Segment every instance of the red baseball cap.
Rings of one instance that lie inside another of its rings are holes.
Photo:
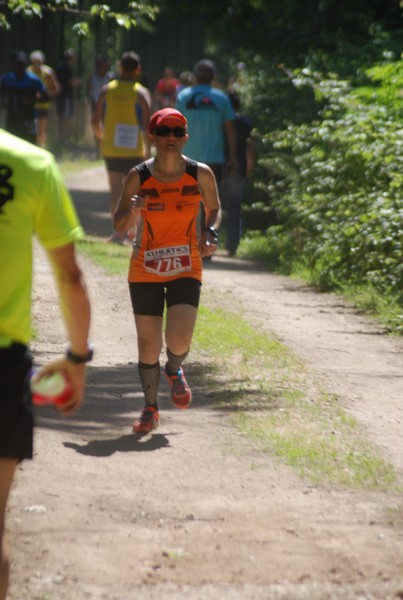
[[[152,115],[149,124],[149,132],[152,133],[156,127],[163,125],[173,126],[187,128],[187,121],[183,114],[177,110],[173,108],[165,108],[157,111]]]

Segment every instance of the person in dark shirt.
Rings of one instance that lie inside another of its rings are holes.
[[[28,61],[27,55],[21,51],[16,51],[12,57],[12,64],[13,70],[5,74],[1,77],[1,92],[2,102],[5,106],[6,111],[5,122],[5,129],[9,132],[34,144],[36,143],[36,122],[35,103],[38,101],[45,101],[49,98],[44,85],[40,78],[36,75],[27,71]]]
[[[240,241],[242,226],[241,211],[241,207],[245,194],[247,186],[247,181],[251,174],[255,160],[256,150],[256,143],[252,133],[253,127],[252,123],[248,117],[240,113],[240,100],[236,91],[230,91],[228,96],[236,115],[234,123],[236,134],[237,160],[237,170],[228,169],[223,180],[220,191],[221,198],[226,217],[226,246],[229,256],[235,256]]]
[[[75,53],[73,49],[69,48],[64,53],[63,59],[60,65],[55,69],[56,75],[61,86],[61,91],[56,100],[56,105],[59,121],[59,141],[62,145],[70,137],[70,123],[74,113],[74,89],[80,84],[80,80],[74,76],[73,68],[75,61]]]

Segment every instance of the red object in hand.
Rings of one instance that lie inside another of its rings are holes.
[[[62,373],[57,371],[40,379],[36,379],[35,376],[31,379],[32,403],[36,405],[50,405],[48,404],[60,405],[68,402],[72,395],[73,390],[70,383]]]

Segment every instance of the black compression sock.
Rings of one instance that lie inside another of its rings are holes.
[[[176,374],[179,369],[186,358],[189,352],[189,350],[183,354],[178,356],[174,354],[167,348],[166,352],[168,361],[166,367],[168,374],[172,375]]]
[[[138,365],[138,372],[144,394],[146,405],[155,407],[158,411],[158,395],[160,379],[160,363],[158,362],[152,365],[139,362]]]

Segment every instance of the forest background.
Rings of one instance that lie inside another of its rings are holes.
[[[12,50],[42,48],[51,64],[59,60],[65,47],[76,48],[81,78],[88,78],[96,52],[105,52],[113,63],[125,49],[139,51],[151,90],[167,64],[177,72],[192,68],[194,62],[205,55],[216,62],[223,89],[232,76],[242,101],[243,111],[253,120],[258,146],[258,159],[243,210],[244,235],[237,254],[264,261],[270,268],[302,277],[322,290],[340,291],[364,309],[376,314],[390,332],[403,333],[403,69],[402,50],[403,18],[400,0],[220,0],[200,0],[196,7],[187,0],[158,0],[154,2],[125,2],[117,0],[108,5],[78,0],[31,1],[0,1],[0,72],[6,71]],[[236,70],[239,62],[245,63],[246,69]],[[85,86],[77,93],[85,97]]]

